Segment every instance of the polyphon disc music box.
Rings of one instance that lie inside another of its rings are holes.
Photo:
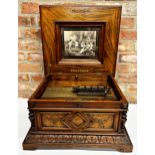
[[[114,149],[121,152],[131,152],[133,147],[125,127],[125,123],[127,119],[128,102],[123,94],[114,78],[115,73],[117,53],[121,15],[121,6],[98,6],[59,5],[55,6],[40,6],[41,29],[44,63],[44,67],[45,77],[28,101],[29,117],[31,123],[31,127],[23,143],[23,150],[32,150],[40,148],[87,148]]]

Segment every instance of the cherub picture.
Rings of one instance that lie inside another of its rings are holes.
[[[64,30],[63,33],[63,57],[66,58],[96,58],[98,50],[98,31],[94,30],[83,30],[85,31],[79,30],[72,30],[74,31],[68,30]]]

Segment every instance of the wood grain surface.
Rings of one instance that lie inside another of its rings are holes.
[[[39,148],[110,148],[115,149],[121,152],[131,152],[133,147],[125,127],[127,117],[128,103],[126,99],[114,78],[116,64],[118,43],[121,14],[121,6],[85,6],[63,5],[57,6],[40,6],[41,25],[43,49],[45,77],[28,101],[29,117],[31,123],[31,127],[23,143],[23,149],[28,150],[33,150]],[[80,60],[74,59],[63,59],[61,56],[61,42],[60,27],[65,24],[67,25],[84,26],[91,26],[98,25],[102,29],[100,32],[99,53],[97,59],[90,60],[84,59]],[[111,88],[110,95],[106,97],[108,98],[88,96],[84,98],[72,93],[72,86],[82,86],[80,85],[92,86],[90,85],[97,86],[109,85]]]
[[[113,75],[114,77],[115,72],[115,68],[117,56],[118,41],[119,35],[119,31],[121,15],[121,6],[68,6],[62,5],[64,6],[40,6],[41,22],[42,38],[44,57],[44,64],[45,74],[49,73],[49,71],[55,67],[60,65],[60,59],[59,57],[61,50],[57,50],[58,46],[59,47],[58,43],[60,42],[56,43],[56,22],[59,22],[58,21],[71,23],[72,22],[82,22],[80,23],[97,22],[104,23],[105,25],[105,36],[100,37],[100,40],[102,40],[101,47],[101,52],[102,54],[98,60],[101,61],[101,64],[95,63],[92,67],[94,66],[100,68],[104,68],[109,71],[109,73]],[[83,66],[79,65],[78,67],[76,61],[74,61],[73,66],[74,66],[78,68]],[[89,61],[85,60],[86,61],[83,65],[88,64],[89,66]],[[62,64],[62,68],[65,68],[67,66]]]

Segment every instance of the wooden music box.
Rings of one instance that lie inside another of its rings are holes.
[[[127,119],[128,102],[123,94],[114,78],[115,73],[117,53],[121,15],[121,6],[72,6],[63,5],[59,6],[40,6],[41,27],[44,63],[44,67],[45,77],[37,89],[29,99],[28,103],[29,117],[31,123],[31,127],[23,143],[23,150],[31,150],[41,148],[93,148],[101,148],[114,149],[123,152],[131,152],[133,147],[125,127],[125,123]]]

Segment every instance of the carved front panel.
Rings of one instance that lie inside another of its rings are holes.
[[[61,120],[63,116],[64,115],[67,113],[63,112],[65,113],[59,112],[44,112],[42,113],[41,114],[41,122],[43,127],[58,128],[66,128],[66,127],[61,121]]]
[[[113,128],[114,123],[114,119],[115,115],[114,114],[104,113],[91,113],[92,118],[95,120],[92,124],[90,124],[89,128],[91,128],[94,129],[92,128],[99,129],[109,129]]]
[[[90,131],[116,131],[118,126],[118,120],[119,114],[117,113],[113,113],[95,112],[75,112],[64,111],[60,112],[38,112],[38,126],[40,130],[63,130]]]

